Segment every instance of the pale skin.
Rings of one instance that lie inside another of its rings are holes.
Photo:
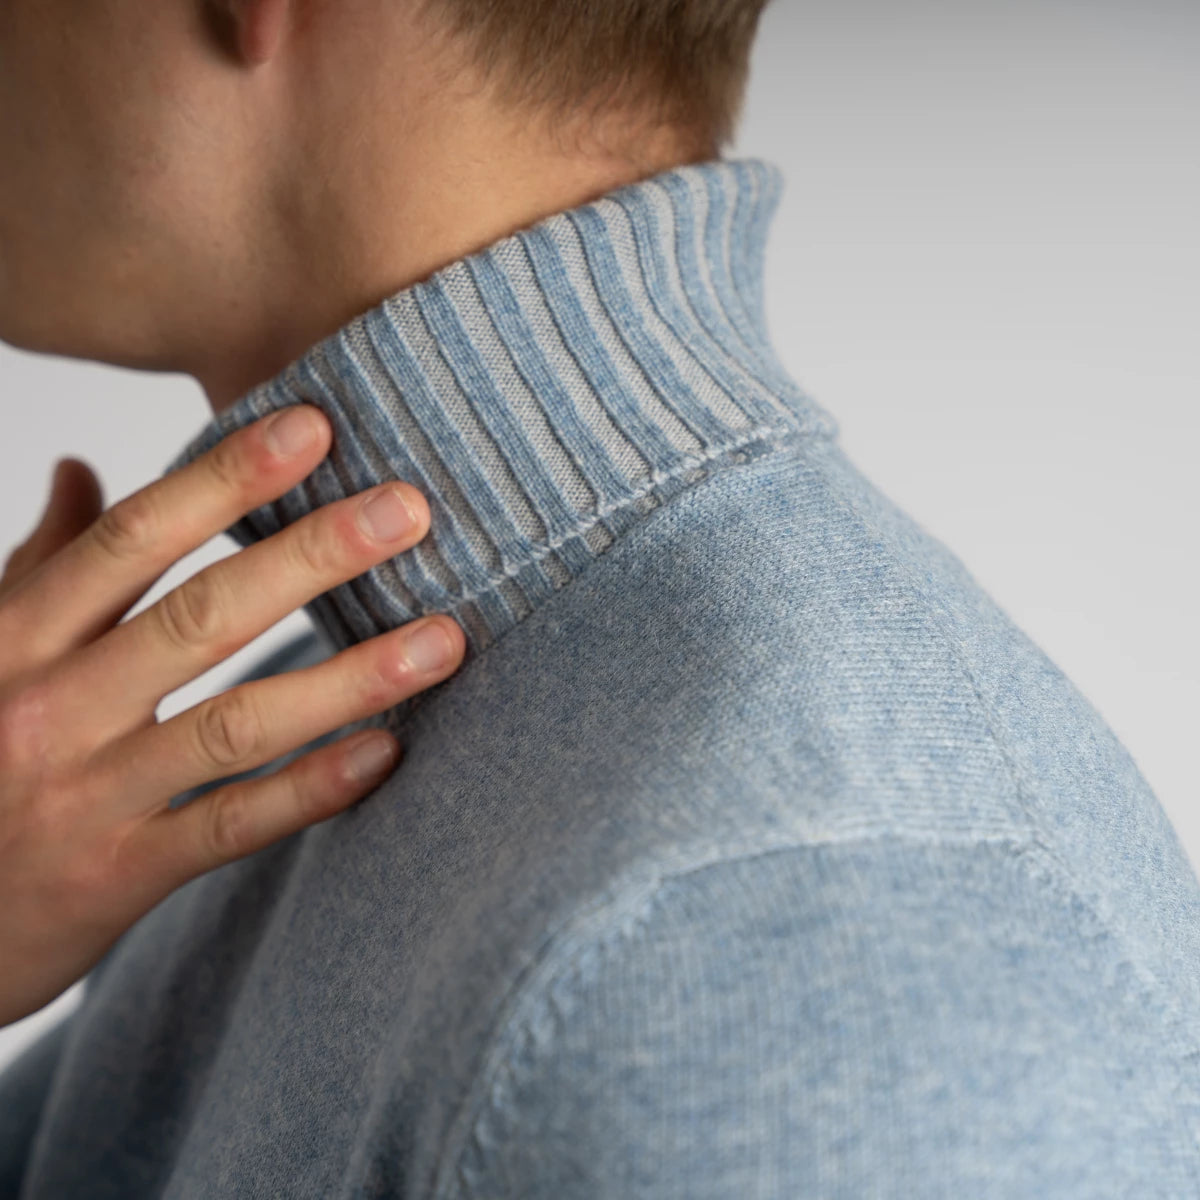
[[[508,112],[407,0],[3,0],[0,12],[0,340],[31,350],[193,376],[217,412],[382,298],[512,231],[669,166],[698,158],[667,131],[637,131],[626,113],[572,129]],[[429,531],[430,509],[415,487],[389,483],[324,508],[202,572],[129,620],[122,619],[170,565],[253,509],[295,487],[330,450],[331,428],[312,406],[287,410],[309,418],[311,440],[285,453],[268,438],[271,417],[233,435],[196,462],[105,509],[94,471],[74,457],[60,463],[42,520],[0,576],[0,1025],[36,1011],[84,975],[128,927],[184,882],[339,813],[368,794],[403,758],[397,740],[380,730],[356,734],[306,754],[272,775],[220,787],[175,810],[168,803],[183,790],[265,764],[331,730],[382,711],[447,678],[461,665],[467,640],[450,615],[433,615],[354,646],[313,668],[236,687],[162,723],[154,715],[162,697],[206,671],[311,598],[416,545]],[[391,492],[405,502],[385,537],[360,520],[365,502]],[[444,631],[448,657],[436,667],[415,664],[412,636],[430,626]],[[357,752],[373,744],[388,754],[364,768]]]

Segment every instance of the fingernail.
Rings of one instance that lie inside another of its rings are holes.
[[[347,763],[352,776],[361,783],[379,777],[389,770],[396,758],[397,746],[392,740],[381,738],[375,738],[356,745],[347,755]]]
[[[443,629],[440,622],[434,621],[421,626],[408,637],[405,644],[405,654],[412,666],[419,671],[427,672],[439,670],[451,662],[455,656],[448,634]]]
[[[395,541],[411,531],[415,523],[415,519],[398,489],[390,488],[372,495],[364,502],[360,510],[360,523],[368,535],[381,542]]]
[[[282,457],[294,457],[306,450],[315,442],[319,432],[319,422],[314,413],[304,408],[292,408],[281,413],[268,423],[263,433],[264,441],[274,453]]]

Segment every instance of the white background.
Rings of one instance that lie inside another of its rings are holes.
[[[763,20],[743,133],[731,155],[758,155],[778,163],[789,180],[768,250],[768,316],[780,356],[804,388],[841,421],[843,444],[879,486],[957,553],[982,584],[1082,690],[1128,747],[1196,862],[1200,864],[1200,818],[1192,738],[1200,708],[1200,639],[1197,635],[1197,401],[1200,390],[1200,9],[1170,0],[882,5],[843,0],[821,12],[798,0],[776,0]],[[152,480],[209,414],[194,381],[30,355],[0,345],[0,549],[22,540],[42,505],[54,458],[75,453],[99,468],[111,501]],[[261,641],[168,701],[162,713],[174,711],[227,684],[267,647]],[[77,1001],[76,987],[42,1013],[0,1032],[0,1062]],[[222,539],[178,566],[146,602],[234,545]],[[276,643],[307,626],[297,613],[269,636]]]

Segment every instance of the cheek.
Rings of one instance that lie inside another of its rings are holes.
[[[59,348],[56,337],[74,338],[82,320],[76,312],[117,294],[130,274],[140,269],[155,235],[149,213],[162,210],[164,155],[153,128],[147,73],[77,30],[33,18],[30,5],[0,0],[0,245],[0,339],[36,349]],[[37,0],[49,11],[63,7],[54,0]],[[63,343],[70,351],[78,348],[73,340]],[[86,0],[100,9],[103,0]]]
[[[139,29],[135,10],[118,0],[14,0],[7,5],[0,0],[0,161],[5,164],[0,190],[0,206],[21,206],[28,221],[57,226],[86,214],[89,224],[110,222],[125,197],[154,184],[167,169],[169,141],[162,123],[169,101],[170,74],[155,62],[150,36],[155,22],[142,19]]]
[[[70,39],[63,39],[57,55],[51,53],[45,29],[32,29],[27,16],[22,20],[0,22],[0,159],[5,165],[0,181],[0,203],[11,213],[19,205],[27,220],[53,221],[56,213],[68,207],[75,189],[71,184],[80,171],[93,117],[85,103],[78,65],[72,60]]]

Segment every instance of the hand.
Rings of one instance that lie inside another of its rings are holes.
[[[126,929],[182,883],[348,808],[392,771],[401,751],[394,738],[379,730],[359,732],[305,754],[271,775],[224,785],[172,810],[169,800],[189,788],[260,766],[334,729],[385,710],[453,674],[466,652],[465,634],[449,616],[428,617],[352,647],[316,666],[237,686],[162,723],[154,715],[163,696],[208,670],[305,602],[418,543],[429,530],[429,506],[416,488],[398,482],[334,503],[202,571],[126,622],[121,619],[173,562],[306,477],[328,452],[332,429],[318,409],[300,404],[241,429],[192,463],[102,511],[99,486],[88,466],[71,458],[59,463],[47,512],[30,538],[9,557],[0,584],[0,1025],[39,1009],[87,972]],[[441,630],[448,658],[439,666],[411,652],[417,636]],[[385,498],[395,493],[411,506],[412,519]],[[362,522],[367,512],[382,519],[377,537]]]

